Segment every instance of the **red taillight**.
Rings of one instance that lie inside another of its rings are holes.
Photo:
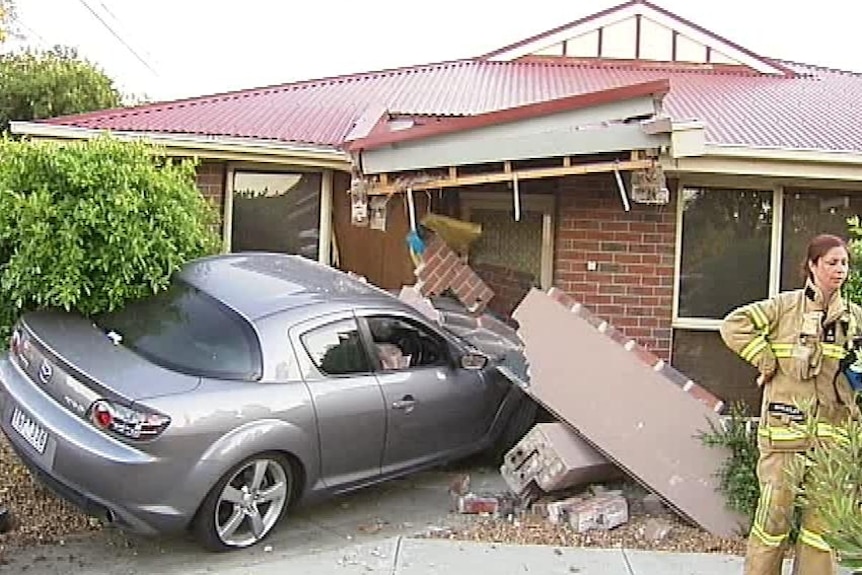
[[[113,417],[109,408],[106,402],[100,402],[95,403],[93,407],[92,414],[93,421],[100,427],[104,429],[109,429],[113,421]]]
[[[130,439],[141,440],[153,439],[162,433],[169,424],[171,419],[164,415],[150,412],[146,412],[120,405],[106,400],[100,399],[93,403],[90,410],[90,419],[99,428]]]

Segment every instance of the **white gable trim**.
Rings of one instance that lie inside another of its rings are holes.
[[[566,28],[557,32],[499,53],[488,58],[493,61],[508,61],[532,54],[567,40],[639,15],[647,18],[688,38],[722,54],[727,57],[762,73],[784,75],[784,71],[761,58],[752,55],[728,43],[724,42],[685,23],[645,5],[637,3]]]

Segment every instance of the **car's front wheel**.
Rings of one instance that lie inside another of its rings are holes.
[[[293,486],[294,476],[290,463],[281,454],[265,453],[248,458],[227,472],[206,497],[195,519],[194,529],[199,541],[207,548],[218,551],[250,547],[264,539],[278,522],[290,502]]]

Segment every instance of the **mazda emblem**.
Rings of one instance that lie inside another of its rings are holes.
[[[40,366],[38,374],[39,379],[43,384],[47,384],[50,380],[53,374],[53,368],[47,360],[43,360]]]

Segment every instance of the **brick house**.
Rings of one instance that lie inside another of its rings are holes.
[[[633,0],[481,56],[450,62],[338,77],[12,125],[15,133],[58,140],[92,137],[107,130],[122,138],[146,138],[165,145],[171,155],[199,157],[198,186],[222,212],[225,250],[264,249],[299,253],[363,275],[382,287],[394,289],[417,280],[405,240],[412,222],[430,211],[482,224],[483,235],[469,248],[469,263],[497,293],[491,305],[502,314],[511,310],[529,286],[558,287],[725,400],[758,401],[751,370],[723,347],[717,334],[718,321],[732,306],[798,286],[802,249],[810,236],[826,230],[846,236],[846,217],[862,212],[862,79],[860,75],[762,57],[645,0]],[[376,219],[354,226],[353,194],[361,188]]]

